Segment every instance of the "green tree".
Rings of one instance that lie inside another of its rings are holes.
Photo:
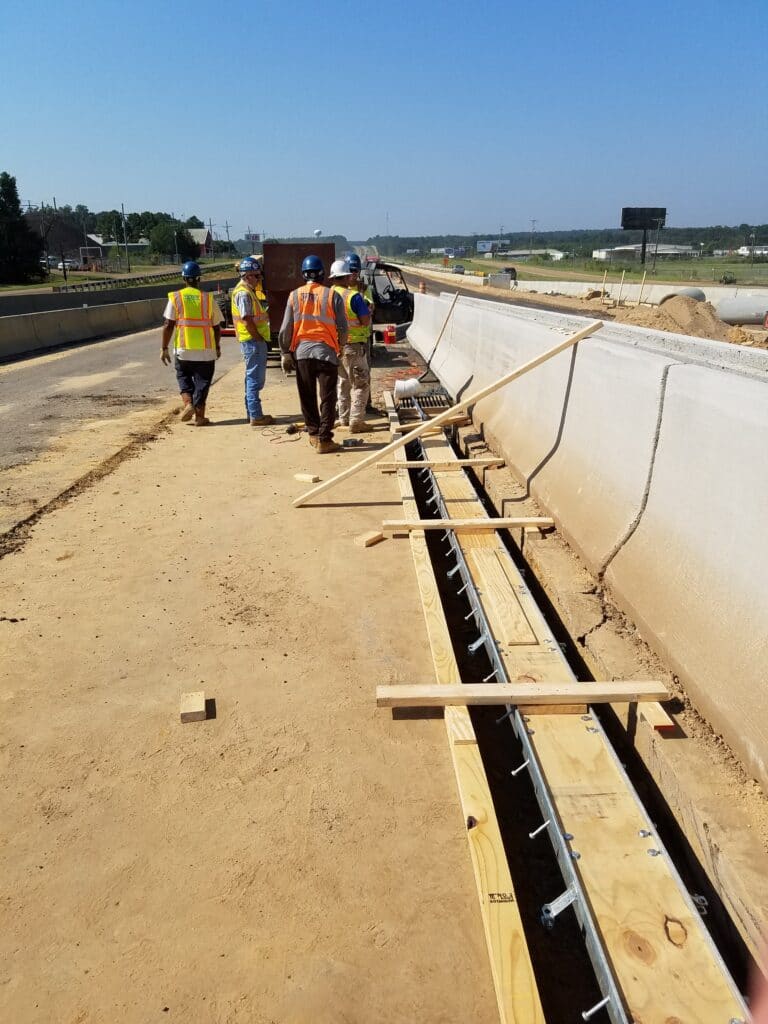
[[[184,226],[188,228],[200,229],[205,227],[204,221],[195,216],[191,216],[184,222]]]
[[[199,253],[198,247],[185,227],[173,222],[162,222],[152,229],[149,236],[151,251],[155,253],[170,256],[174,255],[177,250],[180,258],[184,260],[197,257]]]
[[[42,247],[41,239],[32,232],[22,214],[15,177],[3,171],[0,175],[0,283],[25,283],[31,280],[40,280],[43,276],[40,259]]]

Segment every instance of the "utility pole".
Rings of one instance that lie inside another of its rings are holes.
[[[224,226],[226,232],[228,248],[231,252],[231,242],[229,228],[230,230],[231,224],[230,226],[227,220]]]
[[[68,283],[68,277],[63,247],[63,233],[60,247],[62,267],[65,285]],[[57,217],[57,206],[55,197],[54,195],[53,200],[54,217]]]
[[[530,220],[531,226],[530,240],[529,253],[529,258],[533,258],[533,251],[535,230],[537,219],[533,218]]]
[[[127,267],[127,272],[131,273],[131,267],[128,248],[127,237],[125,214],[124,210],[124,206],[121,202],[122,223]]]

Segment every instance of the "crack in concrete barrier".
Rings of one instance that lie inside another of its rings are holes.
[[[601,583],[611,563],[637,530],[648,503],[653,477],[656,456],[661,433],[668,377],[672,366],[685,364],[669,363],[664,367],[661,377],[657,416],[645,485],[638,510],[623,535],[616,543],[602,564],[597,571],[597,578]]]

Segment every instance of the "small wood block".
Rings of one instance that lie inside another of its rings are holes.
[[[367,548],[376,544],[384,540],[385,538],[384,534],[379,531],[370,531],[354,537],[354,542],[357,546]]]
[[[318,475],[309,473],[294,473],[294,479],[301,482],[314,483],[320,482],[321,479]]]
[[[650,727],[659,732],[670,732],[676,730],[676,723],[658,703],[645,703],[640,705],[638,710],[640,715]]]
[[[187,693],[181,695],[180,704],[180,715],[182,723],[206,720],[206,703],[204,690],[195,692]]]

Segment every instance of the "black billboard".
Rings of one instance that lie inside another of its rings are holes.
[[[646,208],[626,207],[622,209],[621,228],[631,230],[654,230],[665,225],[666,215],[666,208]]]

